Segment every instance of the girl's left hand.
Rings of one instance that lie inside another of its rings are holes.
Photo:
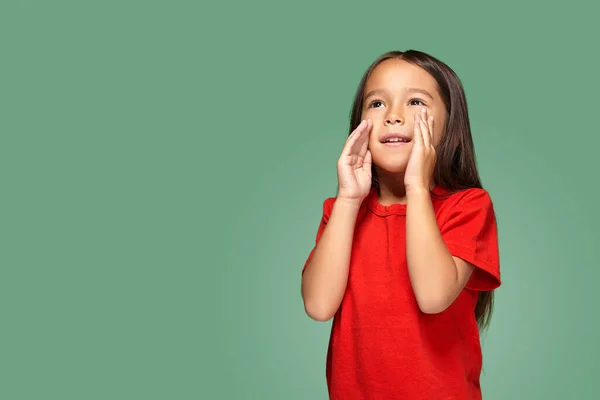
[[[421,112],[415,115],[414,132],[413,141],[414,141],[405,173],[404,181],[406,192],[421,190],[430,191],[430,184],[436,161],[436,152],[434,147],[433,132],[433,117],[427,117],[427,112],[426,108],[422,108]]]

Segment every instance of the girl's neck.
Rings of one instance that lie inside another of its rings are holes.
[[[378,202],[384,206],[388,206],[392,204],[406,204],[407,200],[406,191],[404,183],[404,174],[398,174],[391,177],[382,176],[378,175],[379,189],[378,198]],[[436,186],[432,176],[429,187],[430,192]]]

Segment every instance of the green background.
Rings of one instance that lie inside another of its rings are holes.
[[[375,58],[389,50],[419,49],[447,62],[460,76],[466,90],[481,180],[494,201],[499,226],[502,280],[491,326],[483,338],[484,368],[481,380],[484,399],[598,399],[597,361],[600,357],[597,286],[599,280],[597,188],[598,110],[597,10],[586,2],[540,3],[520,2],[267,2],[211,3],[176,1],[0,2],[1,257],[0,262],[0,399],[326,399],[325,360],[330,324],[312,321],[305,315],[300,294],[301,268],[314,243],[324,198],[336,195],[336,163],[348,130],[351,101],[362,73]]]

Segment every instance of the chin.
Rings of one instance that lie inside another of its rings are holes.
[[[406,169],[408,161],[403,157],[399,157],[395,159],[390,160],[389,156],[387,155],[384,157],[378,157],[375,155],[373,155],[373,162],[377,167],[379,169],[389,173],[404,173]]]
[[[377,167],[378,170],[384,171],[391,174],[404,173],[406,170],[407,165],[405,162],[397,163],[389,163],[391,162],[383,163],[378,163],[374,161],[374,163]]]

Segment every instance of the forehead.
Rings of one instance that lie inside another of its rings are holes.
[[[438,97],[437,82],[428,72],[421,68],[406,61],[399,59],[389,59],[376,66],[367,80],[365,88],[365,94],[372,90],[381,89],[396,93],[402,92],[407,88],[415,88],[424,89],[431,93],[437,99]]]

